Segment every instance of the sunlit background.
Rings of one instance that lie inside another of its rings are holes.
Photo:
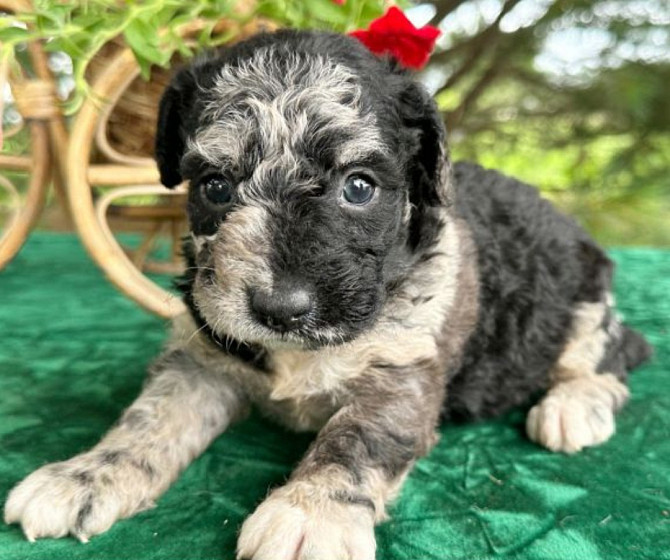
[[[609,245],[670,245],[670,2],[663,0],[450,0],[417,5],[407,12],[416,24],[435,23],[444,31],[430,65],[421,77],[435,94],[448,126],[451,146],[456,159],[471,159],[519,177],[540,187],[545,194],[574,215],[600,240]]]

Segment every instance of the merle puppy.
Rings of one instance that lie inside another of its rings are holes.
[[[373,560],[375,553],[374,524],[385,519],[385,509],[415,462],[435,445],[438,422],[490,416],[540,397],[527,416],[527,436],[553,451],[572,452],[605,442],[615,431],[614,413],[627,401],[626,373],[650,354],[646,342],[617,318],[611,292],[612,264],[585,232],[524,184],[471,164],[449,165],[442,120],[427,92],[391,59],[375,57],[353,38],[328,33],[283,31],[254,37],[178,72],[160,104],[156,155],[163,183],[169,188],[188,180],[191,235],[185,247],[190,265],[182,286],[190,314],[175,319],[171,343],[153,366],[142,394],[97,446],[73,459],[41,468],[12,490],[5,508],[5,521],[21,523],[28,539],[74,535],[83,541],[108,529],[117,520],[150,506],[207,445],[253,406],[288,427],[318,434],[288,482],[271,493],[240,529],[237,557],[258,560],[327,559]]]

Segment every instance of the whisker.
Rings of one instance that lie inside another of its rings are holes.
[[[197,334],[207,327],[207,324],[205,324],[193,332],[186,342],[187,346]]]

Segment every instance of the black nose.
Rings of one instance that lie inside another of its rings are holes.
[[[260,322],[272,329],[281,332],[293,330],[303,326],[314,306],[313,298],[309,291],[293,282],[283,282],[274,286],[271,292],[259,289],[252,289],[250,295],[251,307]]]

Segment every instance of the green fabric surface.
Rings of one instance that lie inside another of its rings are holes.
[[[378,560],[416,559],[484,560],[493,558],[539,560],[670,559],[670,252],[640,249],[611,251],[619,265],[616,290],[620,309],[627,321],[644,332],[657,349],[653,361],[632,375],[632,400],[618,418],[618,433],[609,443],[573,456],[555,455],[530,443],[524,436],[524,411],[515,411],[499,420],[443,428],[440,444],[416,466],[391,510],[392,520],[378,527]],[[42,464],[67,458],[93,445],[139,392],[146,366],[159,351],[165,336],[165,322],[149,315],[115,291],[89,259],[74,236],[36,234],[10,266],[0,274],[0,492],[4,499],[13,485]],[[271,487],[284,481],[310,441],[310,436],[289,433],[255,416],[228,431],[194,462],[152,510],[119,522],[85,546],[72,538],[26,542],[17,526],[0,525],[0,560],[39,559],[233,559],[236,535],[242,522]]]

